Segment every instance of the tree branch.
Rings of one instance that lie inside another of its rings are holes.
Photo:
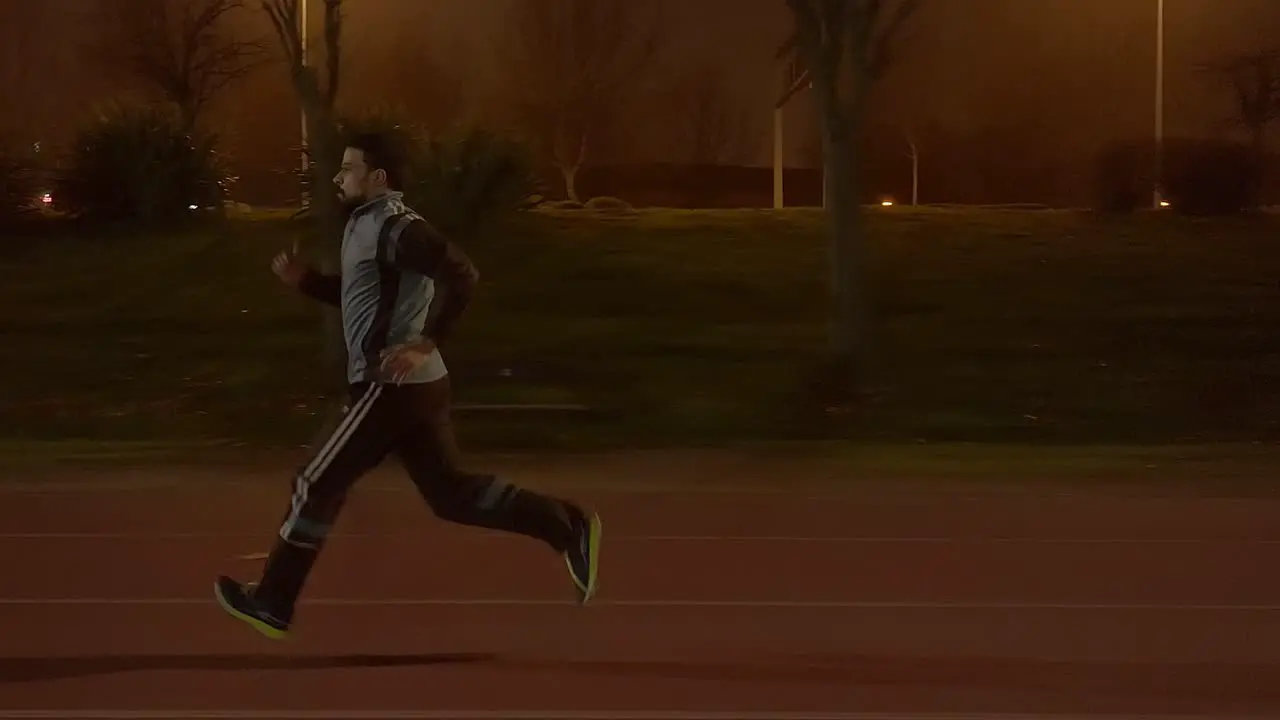
[[[920,0],[897,0],[892,12],[886,21],[879,25],[879,30],[874,32],[869,39],[867,62],[867,68],[873,78],[881,77],[891,61],[892,48],[906,23],[918,10],[921,4]]]
[[[509,82],[507,94],[515,122],[536,138],[545,155],[561,166],[580,163],[585,156],[587,134],[591,134],[593,151],[607,127],[623,108],[659,47],[660,27],[652,13],[652,5],[628,0],[539,0],[519,3],[506,45],[499,49]]]
[[[113,5],[114,14],[103,18],[113,29],[110,54],[133,74],[152,85],[180,109],[186,122],[194,124],[209,101],[232,82],[243,77],[259,66],[264,59],[260,42],[234,38],[225,27],[230,15],[246,8],[243,0],[118,0]],[[182,9],[173,11],[178,2]]]
[[[298,0],[260,0],[262,9],[266,12],[271,22],[278,41],[292,72],[297,72],[302,66],[301,38],[299,31],[299,7]]]
[[[339,88],[341,65],[341,40],[343,20],[342,7],[342,0],[325,0],[325,31],[326,65],[325,103],[328,107],[332,107],[336,104]]]
[[[1280,117],[1280,50],[1270,49],[1239,55],[1225,62],[1207,65],[1202,68],[1224,79],[1230,87],[1236,107],[1230,122],[1237,124],[1255,133],[1259,133]]]

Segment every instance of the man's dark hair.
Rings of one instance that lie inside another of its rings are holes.
[[[382,132],[361,132],[349,136],[346,142],[346,147],[362,151],[364,161],[370,171],[381,169],[386,173],[388,186],[393,190],[402,190],[407,168],[407,154],[402,142],[390,133]]]

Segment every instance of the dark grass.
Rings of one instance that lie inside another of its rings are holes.
[[[459,424],[469,447],[502,449],[641,447],[849,437],[872,443],[939,442],[1148,444],[1271,441],[1280,423],[1280,223],[1266,216],[1206,222],[1152,214],[1111,220],[1072,212],[914,211],[875,212],[867,254],[868,293],[872,299],[872,399],[859,421],[834,428],[803,412],[809,378],[824,357],[827,271],[822,216],[815,211],[654,211],[618,218],[580,212],[523,217],[508,234],[469,249],[482,272],[482,289],[447,354],[462,403],[586,403],[593,412],[463,413]],[[3,254],[0,319],[4,340],[0,369],[9,380],[0,405],[0,436],[26,439],[169,440],[224,438],[252,444],[294,445],[308,441],[329,410],[319,309],[279,287],[267,267],[272,254],[291,241],[296,227],[281,219],[256,219],[170,234],[43,236]]]

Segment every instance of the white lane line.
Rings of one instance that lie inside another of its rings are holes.
[[[1261,716],[1225,715],[1159,715],[1137,714],[1115,715],[1042,714],[1005,714],[1001,712],[855,712],[752,711],[730,712],[669,710],[329,710],[0,710],[0,720],[1263,720]]]
[[[613,535],[610,542],[699,543],[790,543],[873,544],[948,544],[1109,545],[1185,546],[1214,544],[1280,545],[1280,538],[1152,538],[1130,537],[1088,538],[1082,537],[950,536],[868,536],[846,535],[820,536],[792,535]],[[111,540],[134,541],[212,539],[262,537],[262,532],[237,532],[14,532],[0,533],[0,540]],[[412,529],[399,532],[339,532],[330,534],[330,538],[393,538],[420,534]],[[493,532],[478,532],[472,536],[493,539],[511,539],[509,535]]]
[[[597,599],[591,606],[622,608],[708,608],[776,610],[939,610],[962,611],[1134,611],[1280,613],[1280,605],[1271,604],[1083,603],[899,601],[811,600],[697,600],[675,599],[625,600]],[[577,607],[577,603],[567,600],[500,598],[313,598],[300,601],[302,605],[337,607]],[[184,597],[0,597],[0,606],[195,606],[212,604],[212,599]]]

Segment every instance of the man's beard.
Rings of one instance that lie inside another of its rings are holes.
[[[345,211],[349,213],[365,203],[367,199],[363,194],[347,195],[341,191],[337,193],[340,206]]]

